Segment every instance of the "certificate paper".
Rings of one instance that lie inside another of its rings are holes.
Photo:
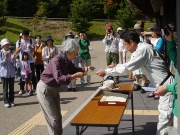
[[[87,75],[96,75],[96,72],[99,70],[97,69],[93,69],[95,70],[91,70],[87,72]]]
[[[101,98],[100,102],[126,102],[126,101],[128,97],[128,95],[126,94],[119,93],[109,92],[105,92],[104,96]]]
[[[146,91],[154,92],[155,90],[155,88],[149,87],[141,87]]]

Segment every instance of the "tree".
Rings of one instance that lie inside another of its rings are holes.
[[[134,22],[136,18],[136,14],[131,11],[130,8],[130,7],[127,1],[125,0],[123,1],[121,1],[120,5],[119,3],[120,8],[121,9],[117,10],[117,15],[114,17],[118,20],[117,24],[118,26],[123,27],[123,28],[129,30],[127,29],[131,29],[134,25],[135,22]]]
[[[35,14],[35,16],[44,17],[49,17],[56,18],[63,17],[67,17],[70,11],[70,4],[72,4],[72,0],[38,0],[37,4],[37,8],[38,8]]]
[[[104,14],[107,15],[108,19],[110,18],[114,18],[115,15],[117,10],[118,4],[116,3],[112,0],[108,0],[104,5]]]
[[[4,28],[6,21],[7,18],[4,17],[6,13],[6,10],[7,0],[0,0],[0,12],[1,10],[0,15],[0,36],[5,34],[6,33],[5,26]]]
[[[73,1],[73,2],[71,6],[69,17],[72,23],[72,26],[71,26],[74,31],[79,31],[81,30],[88,31],[89,27],[91,26],[90,22],[92,19],[92,7],[91,3],[85,0],[77,0]]]
[[[39,0],[7,0],[8,3],[7,4],[8,7],[7,8],[8,14],[7,15],[11,16],[26,17],[31,17],[36,13],[37,9],[37,4]]]
[[[38,5],[37,3],[38,8],[35,15],[33,16],[38,17],[45,17],[49,16],[48,8],[48,4],[49,3],[45,2],[40,1],[39,3],[38,1]]]

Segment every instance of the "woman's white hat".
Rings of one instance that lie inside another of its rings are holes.
[[[118,29],[117,27],[117,33],[119,30],[123,31],[123,30],[120,26]]]
[[[1,48],[2,47],[7,44],[11,44],[7,38],[3,38],[5,39],[2,39],[0,43],[1,44]]]
[[[142,29],[141,25],[139,24],[135,24],[133,29],[135,30],[138,29]]]

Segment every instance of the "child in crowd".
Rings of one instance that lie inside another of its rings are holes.
[[[29,54],[26,52],[25,51],[22,55],[22,61],[21,61],[19,66],[21,70],[21,74],[22,80],[23,81],[25,82],[25,86],[24,87],[26,92],[25,94],[26,96],[30,96],[33,95],[32,88],[32,84],[31,82],[32,76],[31,72],[32,73],[31,69],[30,64],[28,61],[29,57]],[[29,92],[28,90],[28,84],[30,88]]]
[[[20,79],[21,77],[21,73],[20,68],[17,67],[20,67],[20,61],[19,54],[16,58],[16,65],[17,69],[16,67],[16,73],[15,77],[16,79]]]
[[[5,39],[2,39],[0,45],[1,43],[2,50],[0,52],[0,75],[2,83],[3,89],[3,96],[5,107],[8,108],[11,106],[12,108],[14,105],[14,85],[15,69],[14,65],[15,59],[15,54],[11,52],[9,48],[11,43],[9,41],[7,38],[3,38]],[[8,86],[9,88],[9,93],[8,90]]]

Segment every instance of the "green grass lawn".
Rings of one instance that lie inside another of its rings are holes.
[[[105,29],[106,24],[110,23],[110,25],[111,23],[113,27],[116,32],[117,27],[116,24],[116,22],[102,22],[92,21],[91,24],[92,24],[91,27],[90,27],[88,32],[87,33],[88,38],[91,40],[102,40],[104,37],[106,32]]]
[[[34,35],[40,34],[43,38],[41,39],[44,39],[46,35],[51,35],[55,42],[53,43],[56,44],[61,44],[63,40],[64,37],[68,31],[71,31],[70,27],[71,23],[72,22],[59,21],[41,20],[35,22],[31,19],[22,20],[24,19],[18,19],[8,18],[5,26],[7,30],[6,34],[5,35],[0,37],[1,39],[5,37],[9,39],[13,46],[19,38],[19,34],[23,31],[22,30],[26,29],[30,31],[31,35],[36,36]],[[112,24],[115,32],[117,28],[116,22],[105,22],[92,21],[91,23],[92,25],[87,33],[87,35],[90,40],[90,41],[97,40],[102,40],[105,34],[105,25],[108,23]],[[145,30],[153,25],[153,23],[145,23]],[[74,34],[79,34],[76,32],[74,32]]]
[[[30,31],[31,31],[31,28],[26,25],[21,21],[23,20],[17,19],[8,18],[6,22],[6,23],[5,27],[7,31],[5,35],[5,37],[9,39],[12,45],[15,45],[16,42],[19,38],[19,34],[23,31],[21,30],[26,29]]]

